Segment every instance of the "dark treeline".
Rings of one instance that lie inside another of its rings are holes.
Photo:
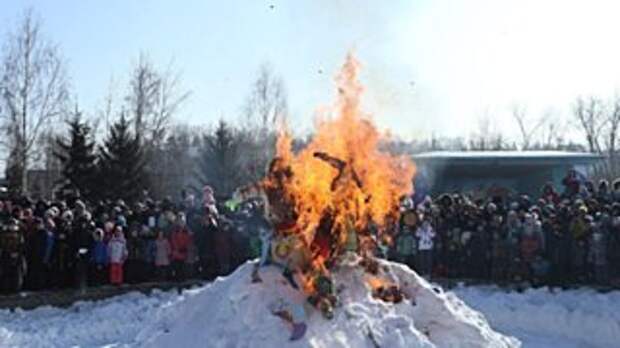
[[[259,179],[273,152],[276,126],[287,116],[286,93],[281,79],[276,76],[268,65],[261,66],[257,77],[243,103],[243,111],[234,122],[221,120],[209,127],[190,126],[177,121],[177,115],[191,94],[182,87],[181,75],[171,67],[161,69],[142,53],[129,72],[127,85],[113,88],[104,98],[105,104],[101,110],[83,110],[77,104],[76,92],[72,90],[66,62],[58,46],[44,35],[40,22],[31,11],[27,11],[16,28],[5,37],[0,60],[0,130],[4,135],[1,142],[8,188],[16,194],[42,194],[46,196],[68,190],[79,191],[84,198],[96,200],[121,197],[131,201],[138,200],[144,192],[156,197],[178,194],[183,189],[196,190],[210,182],[220,195],[228,195],[238,185]],[[54,179],[47,188],[39,191],[28,172],[33,170],[41,170]],[[121,97],[115,98],[120,90],[125,90]]]

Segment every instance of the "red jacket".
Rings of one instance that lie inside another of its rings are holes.
[[[529,262],[533,261],[536,255],[539,250],[541,245],[540,241],[536,235],[527,236],[523,235],[521,242],[521,249],[522,257],[524,261]]]
[[[178,227],[172,234],[170,243],[172,254],[172,259],[179,261],[186,261],[188,254],[189,248],[192,241],[192,238],[187,229],[187,227]]]

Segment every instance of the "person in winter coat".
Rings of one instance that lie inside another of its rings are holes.
[[[612,198],[614,202],[620,202],[620,179],[616,179],[613,183],[613,191],[611,194]]]
[[[510,250],[511,244],[507,237],[503,234],[503,230],[499,230],[492,233],[491,268],[491,276],[494,281],[503,281],[507,280],[508,272],[508,268],[510,261]]]
[[[511,260],[518,256],[518,247],[522,232],[522,224],[515,210],[510,210],[507,215],[506,222],[504,226],[505,232],[505,237],[508,241],[510,245],[511,252],[508,258]]]
[[[76,204],[75,220],[73,228],[72,240],[72,244],[75,261],[75,284],[81,291],[85,291],[88,281],[88,268],[90,257],[89,255],[92,244],[93,233],[95,228],[90,212],[86,211],[82,204]]]
[[[170,262],[171,250],[170,242],[165,237],[163,231],[158,231],[156,240],[155,241],[155,258],[154,262],[156,269],[156,273],[159,280],[165,280],[168,278]]]
[[[572,246],[571,265],[571,269],[574,282],[581,283],[585,281],[587,277],[587,265],[588,247],[585,239],[582,238],[574,241]]]
[[[106,220],[103,224],[104,240],[106,243],[113,237],[115,230],[115,225],[112,221]]]
[[[203,187],[203,206],[206,208],[211,206],[215,207],[216,201],[214,197],[214,193],[213,188],[207,185]]]
[[[403,226],[397,238],[396,243],[396,251],[398,258],[399,262],[403,263],[407,265],[412,268],[414,264],[414,260],[416,253],[416,242],[414,234],[412,230],[407,226]]]
[[[488,227],[485,222],[478,221],[475,228],[475,232],[471,234],[471,239],[468,244],[471,254],[469,255],[470,261],[470,266],[468,270],[471,276],[481,279],[484,279],[489,276],[490,272],[489,262],[491,254],[490,247],[490,242],[488,236]]]
[[[145,239],[141,238],[140,233],[141,227],[137,222],[133,222],[129,228],[126,237],[126,244],[128,251],[128,256],[124,267],[125,281],[128,283],[138,283],[144,280],[145,270],[143,259],[143,244],[145,244]]]
[[[611,226],[610,224],[607,240],[608,271],[609,271],[610,280],[612,285],[620,285],[620,216],[614,216],[611,220]]]
[[[108,255],[110,267],[110,283],[114,285],[121,285],[123,282],[123,265],[128,256],[128,252],[126,243],[121,226],[116,226],[114,235],[108,243]]]
[[[565,187],[564,196],[570,198],[577,196],[580,192],[581,183],[579,179],[575,170],[570,170],[562,181],[562,183]]]
[[[107,246],[104,240],[104,232],[100,227],[94,230],[93,243],[91,250],[90,269],[90,275],[89,279],[91,279],[93,285],[100,285],[105,283],[107,270],[108,258],[108,253]]]
[[[194,237],[198,252],[198,255],[203,278],[204,277],[210,278],[217,274],[216,267],[217,262],[216,255],[215,237],[218,232],[217,220],[206,214],[200,214],[200,219],[199,226]]]
[[[585,220],[588,215],[588,211],[587,207],[582,205],[578,208],[577,213],[571,221],[569,228],[572,236],[575,240],[579,240],[585,238],[588,232],[589,223]]]
[[[545,202],[547,204],[555,204],[559,203],[560,199],[559,195],[556,191],[553,185],[553,183],[548,183],[543,186],[541,199],[542,198]]]
[[[72,235],[73,230],[72,226],[73,220],[73,213],[69,210],[65,210],[62,214],[56,226],[57,226],[55,237],[55,246],[53,254],[52,269],[54,276],[53,284],[57,287],[65,287],[70,285],[73,276],[75,264],[72,249],[71,241],[73,240]]]
[[[185,276],[185,264],[187,260],[191,241],[191,236],[188,228],[185,222],[184,216],[177,220],[175,228],[172,233],[170,242],[171,246],[172,264],[174,278],[178,281],[184,280]],[[181,212],[179,215],[183,215]]]
[[[604,227],[599,223],[595,224],[592,234],[590,238],[588,259],[593,266],[595,279],[597,283],[603,285],[607,283],[608,275],[607,268],[608,264],[607,253],[607,236]]]
[[[549,226],[549,233],[546,239],[547,243],[547,252],[551,266],[550,273],[550,281],[555,285],[564,285],[568,280],[568,271],[570,264],[569,256],[570,254],[571,236],[560,220],[565,218],[563,214],[558,217],[553,216],[552,221]]]
[[[586,276],[586,265],[588,249],[587,243],[589,239],[589,235],[592,224],[592,217],[587,214],[588,210],[585,206],[579,207],[577,215],[574,217],[569,226],[569,230],[571,235],[571,245],[570,249],[571,253],[570,257],[571,263],[571,271],[575,281],[581,282],[585,280]]]
[[[186,270],[186,277],[192,277],[196,276],[198,269],[199,254],[195,243],[194,232],[188,228],[189,236],[190,234],[190,239],[188,247],[188,251],[186,261],[185,272]]]
[[[596,196],[598,201],[601,203],[607,204],[611,204],[613,200],[612,195],[612,191],[611,193],[609,182],[606,180],[600,180],[598,186],[598,191]]]
[[[418,239],[418,269],[421,275],[429,277],[431,276],[432,268],[432,253],[434,245],[435,232],[427,216],[425,218],[420,227],[416,231],[416,236]]]
[[[461,255],[463,251],[463,246],[461,243],[461,231],[459,227],[449,228],[446,232],[446,239],[444,243],[445,257],[445,266],[447,269],[447,275],[450,277],[457,277],[461,276],[461,263],[458,261],[461,259]]]
[[[543,251],[544,245],[544,240],[540,224],[532,214],[527,213],[524,218],[525,220],[523,225],[521,241],[520,240],[521,258],[525,263],[530,264],[534,261],[535,257]]]
[[[35,222],[34,224],[36,231],[31,238],[33,239],[32,248],[33,259],[30,265],[32,276],[32,286],[36,289],[43,289],[49,286],[49,278],[52,262],[52,252],[55,240],[53,231],[54,227],[54,222],[50,219],[44,222],[41,218],[35,218]]]
[[[222,218],[220,219],[216,219],[217,223],[217,227],[215,230],[214,241],[216,249],[215,251],[218,268],[217,268],[218,275],[225,275],[229,273],[231,268],[232,250],[235,250],[231,246],[232,244],[231,235],[234,231],[232,225],[228,220]]]
[[[595,197],[596,192],[593,181],[587,180],[586,180],[580,188],[580,197],[585,200]]]
[[[176,216],[172,210],[163,210],[162,214],[158,220],[157,219],[158,223],[157,228],[162,231],[164,232],[165,236],[170,237],[175,227],[176,223]]]
[[[155,245],[156,236],[147,225],[143,225],[140,234],[140,236],[143,240],[141,253],[144,272],[144,280],[151,280],[157,275],[155,271],[156,243]]]

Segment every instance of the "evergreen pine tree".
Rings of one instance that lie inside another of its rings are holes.
[[[101,198],[114,199],[122,199],[129,202],[140,198],[143,190],[148,188],[148,181],[145,174],[144,150],[143,150],[140,138],[130,132],[130,125],[123,113],[120,120],[111,126],[109,132],[108,136],[104,143],[100,148],[99,163],[100,178],[99,182],[102,194]]]
[[[184,130],[175,129],[171,131],[163,147],[160,158],[158,160],[159,166],[163,169],[157,173],[161,176],[161,185],[153,189],[159,191],[159,196],[177,197],[181,191],[190,187],[193,182],[196,167],[195,162],[190,153],[191,139],[190,133]]]
[[[225,121],[220,120],[216,129],[211,133],[204,136],[203,141],[203,145],[200,151],[200,161],[199,165],[200,175],[203,184],[207,184],[213,187],[217,195],[226,197],[230,195],[236,186],[240,184],[239,178],[241,177],[238,155],[239,142],[235,135],[234,129],[228,125]]]
[[[58,138],[56,141],[60,150],[54,154],[60,161],[62,167],[61,171],[63,183],[62,190],[76,190],[82,195],[90,198],[96,185],[95,181],[96,165],[95,142],[91,133],[91,129],[87,122],[82,121],[82,113],[76,108],[74,116],[68,123],[69,129],[69,133],[67,138]]]

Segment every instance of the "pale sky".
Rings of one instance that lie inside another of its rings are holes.
[[[469,135],[482,115],[491,115],[497,128],[511,134],[516,131],[508,110],[515,103],[526,105],[532,117],[551,110],[568,120],[571,104],[577,96],[594,94],[606,98],[620,90],[620,46],[617,41],[619,1],[474,0],[466,1],[347,1],[342,0],[284,1],[207,1],[123,0],[91,1],[65,0],[43,1],[0,0],[0,33],[12,29],[24,9],[32,7],[43,20],[43,30],[60,46],[67,60],[73,88],[82,107],[90,112],[101,105],[111,80],[115,82],[120,96],[124,93],[130,68],[141,52],[147,52],[156,65],[164,67],[171,61],[183,74],[184,87],[193,92],[178,119],[196,124],[213,122],[219,118],[236,119],[261,64],[267,61],[284,80],[288,91],[293,127],[298,130],[310,128],[314,110],[333,101],[334,93],[333,77],[348,51],[353,50],[363,65],[362,78],[367,90],[365,104],[379,125],[407,138],[440,135]]]

